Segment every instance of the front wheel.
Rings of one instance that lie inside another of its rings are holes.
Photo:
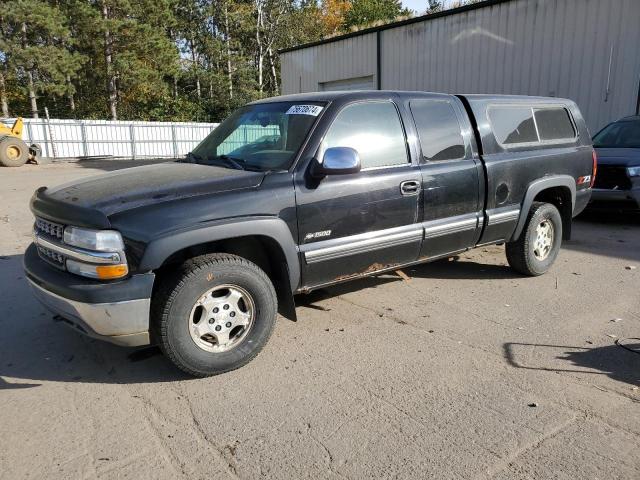
[[[0,139],[0,165],[7,167],[18,167],[24,165],[28,159],[28,149],[25,143],[19,138],[11,136],[5,136]]]
[[[178,367],[191,375],[202,377],[228,372],[246,364],[256,356],[268,341],[274,326],[277,310],[277,297],[273,286],[267,275],[256,265],[240,257],[226,254],[210,254],[194,258],[184,263],[175,274],[164,281],[153,297],[154,333],[162,352]]]
[[[530,276],[537,276],[547,272],[554,262],[559,252],[562,239],[562,221],[559,211],[553,204],[534,202],[530,211],[524,228],[519,238],[506,244],[506,254],[509,265],[518,272]]]

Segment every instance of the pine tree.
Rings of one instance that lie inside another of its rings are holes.
[[[4,4],[0,14],[0,105],[3,115],[16,114],[37,113],[44,103],[56,117],[219,121],[233,109],[260,96],[277,94],[280,88],[278,49],[318,39],[329,32],[317,0],[15,0]],[[326,0],[348,4],[350,0]]]
[[[3,8],[2,43],[4,70],[14,70],[16,74],[15,83],[28,92],[31,114],[34,118],[39,118],[38,99],[39,94],[50,95],[54,97],[67,96],[74,93],[74,86],[67,80],[76,75],[84,60],[83,56],[69,51],[68,47],[74,43],[64,15],[58,7],[39,0],[23,0],[18,2],[7,2]]]
[[[74,28],[78,37],[79,49],[91,59],[91,69],[86,75],[83,94],[88,97],[92,95],[103,98],[110,118],[115,120],[124,112],[128,115],[140,111],[142,118],[149,114],[145,112],[152,103],[170,94],[169,86],[165,80],[175,72],[178,59],[178,50],[168,33],[174,22],[172,6],[169,0],[135,0],[107,0],[83,1],[77,0],[69,2],[69,16],[73,18]],[[94,105],[93,112],[101,107]]]
[[[443,2],[440,0],[428,0],[427,4],[428,6],[427,10],[426,11],[427,14],[435,13],[441,11],[443,8]]]

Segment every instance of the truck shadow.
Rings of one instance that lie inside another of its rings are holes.
[[[133,349],[119,347],[86,337],[54,320],[53,315],[37,302],[31,292],[22,269],[22,255],[0,255],[0,289],[3,293],[0,306],[0,390],[36,388],[46,381],[98,383],[146,383],[167,382],[190,379],[167,361],[155,347]]]
[[[598,224],[628,226],[640,226],[640,212],[629,212],[614,210],[609,211],[603,210],[585,209],[575,220],[582,222],[594,224]]]
[[[3,333],[0,337],[0,390],[36,388],[44,381],[99,383],[154,383],[186,380],[191,378],[179,371],[164,358],[157,347],[127,349],[85,337],[54,320],[52,315],[33,298],[22,270],[22,255],[0,255],[0,288],[4,295],[0,303],[0,327]],[[640,356],[615,345],[596,348],[587,348],[557,345],[542,345],[507,343],[504,347],[505,357],[512,367],[539,370],[577,372],[589,374],[605,374],[615,379],[635,385],[639,383],[637,372],[640,371]],[[409,276],[423,278],[492,279],[519,278],[505,265],[485,265],[469,261],[442,261],[405,268]],[[375,277],[369,277],[315,291],[307,295],[295,297],[299,307],[325,309],[315,303],[326,298],[403,280],[392,272]],[[534,347],[562,353],[554,359],[546,356],[541,364],[532,364],[518,355],[521,349]],[[576,369],[567,369],[557,365],[557,359],[570,362]]]
[[[408,268],[407,272],[410,276],[420,278],[449,279],[487,280],[492,279],[513,279],[522,278],[523,276],[514,271],[507,265],[485,264],[467,260],[460,260],[457,256],[450,259],[445,259]]]
[[[423,264],[415,265],[400,269],[410,277],[429,279],[467,279],[471,280],[510,279],[522,278],[522,276],[515,272],[509,267],[505,265],[483,264],[466,260],[460,261],[455,257],[450,260],[445,259]],[[306,307],[314,309],[322,309],[312,304],[318,301],[332,297],[355,292],[364,289],[382,286],[388,283],[403,281],[401,277],[392,271],[381,274],[357,278],[338,284],[318,289],[306,294],[296,296],[296,305],[300,307]]]
[[[616,344],[597,347],[584,347],[561,345],[524,343],[512,342],[503,344],[503,352],[508,364],[514,368],[531,370],[588,375],[605,375],[612,379],[635,386],[640,386],[640,378],[638,374],[640,370],[640,340],[636,339],[630,339],[625,343],[626,349]]]
[[[149,383],[179,381],[192,378],[183,374],[161,355],[157,347],[130,349],[119,347],[83,336],[55,320],[52,314],[39,304],[32,295],[22,269],[22,255],[0,255],[0,289],[3,293],[3,298],[0,302],[0,327],[3,333],[0,337],[0,389],[21,389],[38,387],[44,381],[99,383]],[[429,278],[511,278],[512,274],[506,267],[465,262],[440,261],[406,269],[411,276]],[[369,287],[375,287],[402,280],[393,273],[374,277],[369,277],[320,290],[296,298],[299,307],[324,309],[314,303],[322,299]]]
[[[640,213],[609,211],[593,211],[587,210],[574,219],[572,236],[572,240],[563,243],[562,248],[579,252],[622,259],[629,261],[640,262]]]

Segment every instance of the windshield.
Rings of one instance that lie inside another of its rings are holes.
[[[186,161],[203,164],[219,165],[231,168],[262,171],[288,169],[324,105],[317,102],[279,102],[250,105],[245,106],[237,110],[216,128],[187,156]]]
[[[605,148],[640,148],[640,120],[636,121],[633,120],[629,121],[623,121],[612,123],[596,134],[593,140],[594,147]]]

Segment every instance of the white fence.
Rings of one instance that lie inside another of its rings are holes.
[[[185,123],[129,121],[75,120],[52,119],[48,121],[44,119],[24,119],[23,140],[29,145],[35,143],[41,145],[43,157],[56,158],[110,156],[139,158],[140,157],[159,157],[176,158],[184,155],[190,151],[219,124],[215,123]],[[13,119],[4,119],[1,121],[10,127],[13,123]]]

